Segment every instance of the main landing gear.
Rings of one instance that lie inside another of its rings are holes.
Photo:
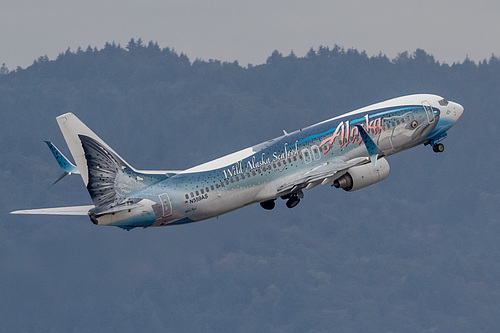
[[[271,200],[260,202],[261,207],[267,210],[272,210],[275,206],[275,199]]]
[[[302,190],[299,190],[299,191],[291,193],[288,194],[281,197],[281,198],[285,200],[288,199],[286,203],[286,206],[289,208],[293,208],[298,205],[300,201],[303,197],[304,196]]]
[[[296,195],[298,194],[292,194],[289,198],[286,203],[286,206],[289,208],[293,208],[298,205],[299,201],[300,203],[300,198]]]
[[[287,200],[286,205],[289,208],[293,208],[299,204],[301,198],[303,198],[303,193],[300,189],[299,191],[282,196],[280,197],[284,200]],[[275,206],[275,199],[274,199],[266,201],[260,202],[261,207],[267,210],[272,210]]]

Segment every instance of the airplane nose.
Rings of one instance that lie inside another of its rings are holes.
[[[450,129],[458,120],[461,116],[463,114],[464,110],[463,106],[455,102],[450,101],[446,101],[447,103],[440,109],[441,113],[440,114],[439,121],[434,130],[430,135],[430,137],[438,137]]]
[[[463,113],[464,110],[463,106],[455,102],[451,102],[448,109],[450,111],[451,115],[454,119],[454,121],[456,121],[460,118]]]

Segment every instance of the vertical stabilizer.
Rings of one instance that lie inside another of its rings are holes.
[[[88,137],[96,141],[107,150],[112,153],[121,160],[120,162],[124,165],[135,171],[132,167],[125,162],[118,154],[72,113],[67,113],[57,117],[56,119],[67,144],[79,170],[86,187],[88,185],[89,179],[88,165],[85,157],[85,153],[80,138],[81,135]]]
[[[133,168],[110,147],[72,113],[68,113],[57,117],[57,120],[65,139],[88,191],[96,207],[106,209],[115,205],[132,196],[137,192],[144,188],[167,178],[166,174],[151,174],[138,171]]]

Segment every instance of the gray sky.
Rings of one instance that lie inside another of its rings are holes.
[[[0,63],[6,63],[10,69],[29,66],[37,58],[46,54],[51,60],[69,47],[73,50],[80,46],[85,49],[88,45],[102,48],[107,41],[114,41],[124,46],[132,38],[157,41],[161,47],[173,47],[177,51],[186,53],[190,59],[217,59],[227,61],[238,60],[241,65],[263,63],[275,48],[286,55],[292,50],[299,56],[304,56],[310,47],[339,45],[364,50],[370,55],[381,52],[392,58],[404,50],[413,51],[417,48],[422,48],[439,60],[449,63],[464,60],[467,54],[471,60],[489,59],[492,53],[500,56],[500,19],[500,2],[496,0],[463,1],[437,0],[406,1],[402,0],[324,0],[302,1],[254,0],[250,1],[232,0],[193,1],[185,0],[85,0],[5,0],[0,11]]]

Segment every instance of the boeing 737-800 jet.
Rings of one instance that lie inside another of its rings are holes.
[[[287,199],[286,206],[293,209],[303,197],[303,190],[330,183],[335,187],[351,192],[376,183],[386,178],[389,173],[389,165],[385,157],[422,144],[432,146],[435,152],[442,152],[444,148],[441,141],[463,112],[463,106],[435,95],[421,94],[400,97],[365,107],[322,122],[273,139],[183,171],[148,171],[136,170],[131,166],[74,115],[70,112],[57,117],[57,121],[76,164],[72,164],[51,142],[47,143],[65,173],[59,178],[72,173],[80,174],[94,204],[89,206],[64,207],[16,211],[11,213],[19,214],[88,215],[95,225],[117,226],[128,230],[137,227],[176,225],[209,219],[254,203],[259,203],[265,209],[273,209],[277,198]]]

